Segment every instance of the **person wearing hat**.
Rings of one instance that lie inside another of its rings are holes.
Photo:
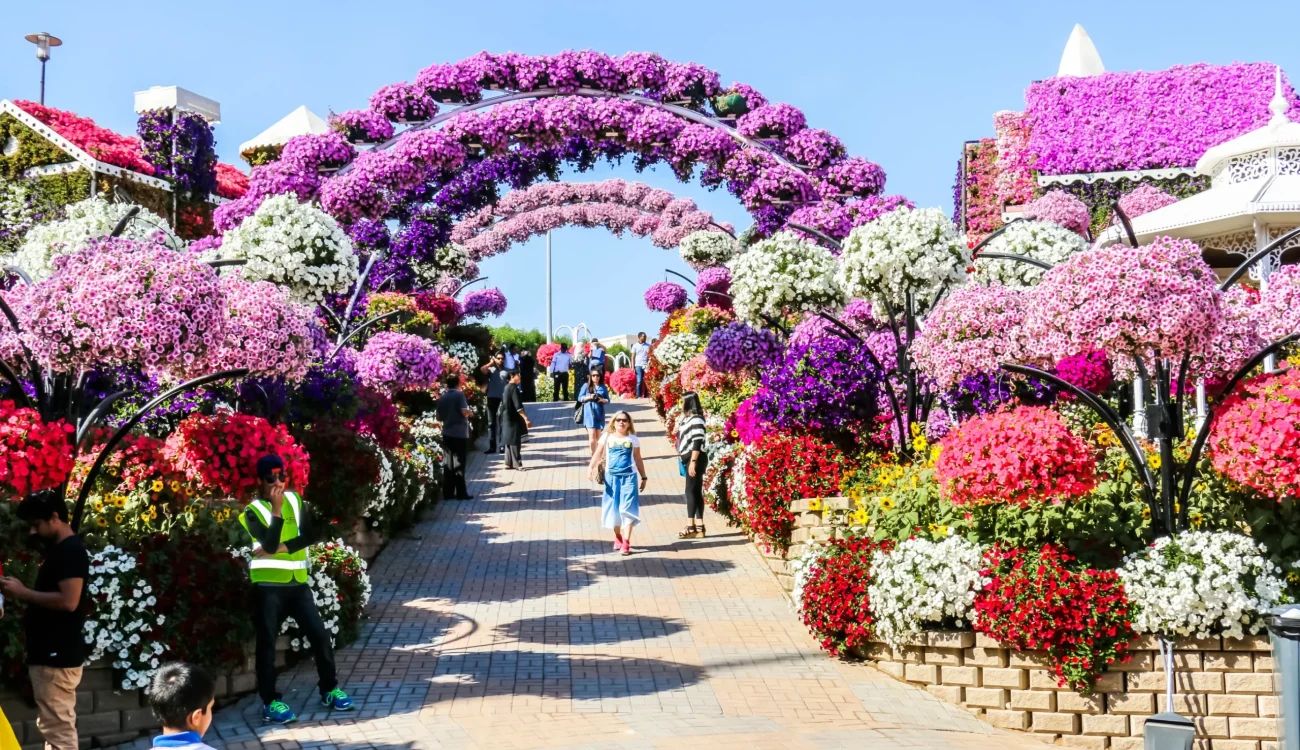
[[[296,720],[296,715],[276,691],[275,649],[282,622],[291,616],[308,639],[317,669],[322,706],[341,711],[353,709],[353,701],[338,686],[332,643],[321,619],[308,583],[309,565],[307,548],[312,542],[310,516],[298,493],[286,489],[286,474],[283,460],[278,455],[266,455],[257,460],[256,469],[261,484],[259,498],[251,502],[240,516],[240,523],[251,537],[253,550],[250,572],[253,585],[253,622],[256,635],[256,679],[258,692],[263,704],[263,722],[285,724]]]

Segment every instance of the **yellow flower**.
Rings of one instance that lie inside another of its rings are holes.
[[[810,511],[819,511],[822,507],[821,500],[817,498],[813,498],[808,500],[808,507]]]
[[[156,492],[162,491],[164,487],[164,483],[161,479],[156,479],[151,486],[151,491]]]
[[[151,506],[149,512],[149,517],[152,519],[156,519],[158,514],[156,506]]]
[[[114,501],[114,505],[119,508],[124,508],[126,504],[127,498],[124,496],[117,496]]]
[[[105,506],[103,500],[97,500],[94,504],[94,510],[98,512],[102,512]]]
[[[1286,577],[1288,582],[1293,584],[1300,583],[1300,573],[1294,572],[1289,572]]]
[[[948,531],[948,526],[944,524],[936,524],[932,523],[927,527],[932,534],[941,535],[947,535]]]
[[[1151,511],[1149,506],[1143,507],[1143,512],[1142,514],[1144,519],[1151,519]]]
[[[868,515],[866,511],[861,509],[854,512],[853,516],[854,522],[860,525],[865,525],[868,520]]]
[[[121,524],[124,520],[124,515],[119,513],[115,515],[114,519],[116,523]]]
[[[1118,470],[1122,472],[1127,470],[1127,459],[1121,458],[1118,464]]]
[[[170,484],[170,488],[172,492],[178,492],[180,489],[180,482],[177,480],[173,480]]]
[[[1148,459],[1149,466],[1153,469],[1158,470],[1161,466],[1161,460],[1159,454],[1152,454]]]
[[[896,507],[894,502],[889,496],[882,496],[877,499],[879,505],[882,510],[887,511],[893,510]]]
[[[147,512],[145,512],[141,514],[141,518],[144,522],[148,523],[150,520],[150,514]]]
[[[1189,520],[1193,528],[1199,528],[1202,524],[1204,519],[1201,513],[1191,512],[1193,513],[1189,513]]]
[[[97,525],[102,528],[107,527],[108,523],[107,519],[103,518],[102,516],[97,519]]]

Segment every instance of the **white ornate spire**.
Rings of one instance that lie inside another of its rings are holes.
[[[1286,124],[1290,121],[1286,114],[1290,105],[1283,92],[1280,65],[1275,68],[1275,93],[1269,105],[1269,109],[1274,113],[1269,123],[1269,128],[1276,128]]]
[[[1058,68],[1057,76],[1068,76],[1085,77],[1098,75],[1105,72],[1105,67],[1095,46],[1083,26],[1079,24],[1075,24],[1064,50]]]

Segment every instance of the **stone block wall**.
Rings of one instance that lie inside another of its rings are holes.
[[[896,649],[879,642],[860,650],[857,655],[898,680],[909,682],[1002,728],[1032,733],[1049,742],[1069,747],[1142,750],[1144,724],[1149,715],[1169,709],[1165,693],[1167,681],[1155,637],[1143,637],[1133,644],[1131,662],[1113,666],[1099,681],[1093,695],[1085,697],[1058,685],[1042,653],[1009,650],[986,636],[970,632],[927,632],[914,642]],[[1175,645],[1176,686],[1172,710],[1192,719],[1197,726],[1197,750],[1278,750],[1277,700],[1274,696],[1271,650],[1267,635],[1235,639],[1219,638],[1182,640]],[[851,509],[848,498],[826,498],[813,503],[805,499],[791,504],[797,521],[787,553],[768,552],[761,539],[755,542],[778,580],[788,592],[794,588],[790,561],[799,558],[809,541],[823,541],[837,535],[838,529],[823,522],[823,513]]]
[[[156,732],[159,728],[142,690],[117,690],[118,683],[106,662],[101,661],[86,665],[78,690],[76,712],[81,747],[103,747],[129,741]],[[28,705],[21,695],[9,690],[0,690],[0,707],[9,721],[23,750],[41,750],[44,742],[36,725],[36,709]],[[254,660],[250,655],[245,663],[238,669],[216,676],[217,706],[227,704],[255,690]],[[277,666],[285,666],[289,647],[288,638],[282,637],[277,646]]]

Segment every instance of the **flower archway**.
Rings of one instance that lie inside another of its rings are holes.
[[[345,225],[362,251],[379,250],[387,254],[369,283],[410,284],[414,276],[404,268],[413,263],[432,263],[438,248],[450,241],[455,222],[498,201],[500,184],[522,190],[542,178],[555,180],[562,164],[585,170],[597,163],[631,157],[638,170],[664,163],[681,179],[712,188],[724,186],[743,203],[761,232],[770,233],[793,221],[839,235],[873,214],[886,180],[882,168],[866,159],[849,155],[842,142],[827,131],[808,127],[804,113],[789,104],[771,103],[755,89],[739,82],[724,89],[716,72],[692,63],[674,63],[652,53],[629,53],[617,58],[590,50],[546,56],[481,53],[463,61],[426,67],[414,81],[387,85],[371,97],[369,108],[333,116],[334,133],[299,137],[285,147],[280,160],[253,170],[248,195],[221,208],[215,222],[220,230],[236,224],[270,194],[291,192],[301,200],[318,200],[323,209]],[[440,113],[444,104],[460,105]]]

